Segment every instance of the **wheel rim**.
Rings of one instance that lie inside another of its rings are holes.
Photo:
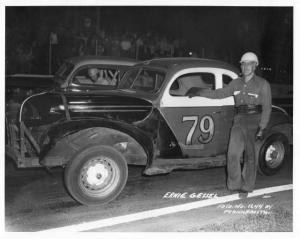
[[[282,162],[284,160],[285,152],[284,144],[280,141],[275,141],[268,147],[266,151],[265,158],[266,163],[269,168],[275,168],[279,166]]]
[[[96,157],[89,160],[84,164],[80,172],[79,183],[80,187],[85,194],[92,197],[104,197],[111,193],[117,185],[120,178],[120,172],[118,167],[116,163],[111,158],[104,156]]]

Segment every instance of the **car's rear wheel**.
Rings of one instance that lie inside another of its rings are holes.
[[[288,158],[289,152],[289,146],[287,138],[282,134],[278,133],[272,135],[268,137],[262,145],[259,152],[258,161],[258,169],[261,174],[266,175],[273,175],[279,171],[282,167],[284,163]]]
[[[65,171],[65,183],[69,192],[74,199],[82,204],[89,205],[96,205],[106,203],[117,197],[123,189],[126,183],[128,175],[128,170],[126,161],[120,152],[109,146],[99,146],[95,145],[82,149],[68,164]]]

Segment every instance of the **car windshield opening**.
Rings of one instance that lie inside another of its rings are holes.
[[[157,92],[160,88],[165,78],[165,73],[160,71],[149,69],[139,69],[135,68],[127,71],[122,78],[121,83],[120,81],[119,89],[128,89],[137,91],[141,91],[149,93],[153,93]]]

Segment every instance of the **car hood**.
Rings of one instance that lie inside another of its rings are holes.
[[[106,119],[119,121],[123,121],[128,123],[132,123],[143,120],[152,112],[153,106],[152,101],[137,95],[133,95],[127,92],[111,91],[103,91],[103,92],[84,94],[77,94],[57,92],[46,92],[34,95],[26,99],[23,103],[21,109],[21,116],[20,120],[29,122],[34,119],[35,124],[41,125],[63,120],[65,118],[69,116],[71,120],[92,119]],[[35,109],[33,110],[27,110],[29,109]]]
[[[131,123],[144,119],[151,111],[153,107],[151,100],[141,95],[133,94],[127,92],[113,91],[104,91],[99,94],[94,93],[92,94],[65,94],[66,100],[70,114],[70,117],[74,119],[79,118],[92,118],[96,117],[112,119],[112,120],[125,121]]]
[[[64,92],[63,93],[67,98],[70,97],[80,98],[83,97],[93,98],[98,97],[105,97],[103,98],[109,97],[107,98],[112,97],[112,98],[117,97],[121,97],[136,99],[142,99],[149,102],[152,102],[156,100],[158,96],[158,94],[147,93],[145,92],[132,90],[122,89],[112,89],[107,88],[103,89],[96,89],[91,91],[85,92],[74,92],[68,91],[70,92]],[[56,92],[61,93],[63,92],[58,91]]]

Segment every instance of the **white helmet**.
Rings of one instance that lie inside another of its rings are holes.
[[[257,55],[251,52],[246,52],[241,58],[240,63],[245,62],[256,62],[256,67],[259,64],[258,57],[256,56]]]

